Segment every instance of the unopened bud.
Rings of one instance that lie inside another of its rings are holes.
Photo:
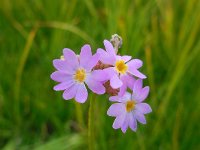
[[[112,38],[110,40],[110,42],[114,45],[112,46],[116,49],[115,50],[117,54],[119,48],[121,48],[122,44],[122,38],[117,34],[112,35]]]

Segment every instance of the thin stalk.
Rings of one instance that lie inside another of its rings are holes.
[[[85,128],[84,127],[84,123],[82,114],[83,114],[82,108],[79,103],[75,101],[76,117],[81,129]]]
[[[89,150],[94,150],[94,141],[95,143],[94,134],[93,126],[94,120],[94,115],[93,117],[94,111],[94,103],[96,96],[97,95],[93,94],[90,100],[89,108],[88,117],[88,144]]]
[[[14,87],[15,104],[13,109],[13,113],[16,119],[16,126],[19,127],[21,122],[20,113],[20,101],[19,99],[21,86],[21,82],[22,76],[26,62],[28,58],[32,45],[38,29],[37,27],[33,27],[33,28],[30,32],[26,43],[20,59],[18,69],[17,67],[16,76],[16,81]],[[16,130],[18,133],[18,128]]]

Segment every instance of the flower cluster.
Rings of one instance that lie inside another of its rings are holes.
[[[63,97],[65,100],[69,100],[73,98],[79,103],[83,103],[87,100],[88,96],[88,92],[86,86],[93,92],[97,94],[102,94],[106,93],[110,95],[109,100],[117,103],[111,105],[107,112],[108,115],[116,118],[113,124],[113,128],[116,129],[121,128],[122,132],[126,132],[127,128],[130,127],[135,132],[137,128],[137,121],[143,124],[146,124],[146,120],[144,114],[150,113],[152,111],[150,106],[146,103],[142,102],[147,98],[149,91],[149,86],[143,87],[143,80],[147,77],[138,70],[143,64],[142,60],[136,59],[132,59],[132,57],[127,55],[121,56],[117,54],[117,50],[122,45],[121,41],[114,36],[111,42],[105,39],[104,41],[105,50],[101,48],[98,48],[96,53],[92,54],[90,45],[84,45],[81,49],[80,55],[75,54],[71,49],[65,48],[63,51],[63,58],[53,60],[53,65],[58,70],[51,74],[51,79],[60,83],[58,85],[54,86],[54,90],[59,91],[64,90]]]

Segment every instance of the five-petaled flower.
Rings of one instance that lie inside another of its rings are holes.
[[[51,78],[56,81],[61,83],[57,84],[59,85],[54,86],[54,90],[58,91],[60,90],[64,90],[63,97],[64,99],[68,100],[74,98],[77,102],[82,103],[83,103],[87,100],[88,94],[85,84],[87,84],[88,88],[92,90],[94,93],[101,94],[105,93],[105,88],[102,83],[101,81],[104,81],[106,75],[103,70],[93,70],[93,68],[97,63],[99,60],[99,55],[97,54],[92,55],[91,48],[90,46],[86,44],[81,49],[80,56],[76,55],[73,51],[67,48],[63,49],[64,58],[60,59],[55,59],[53,62],[54,67],[58,70],[51,74]]]
[[[116,129],[121,128],[122,132],[124,132],[125,133],[128,127],[128,126],[134,131],[136,131],[137,127],[137,121],[143,124],[146,124],[146,120],[144,114],[150,113],[152,110],[150,106],[146,103],[143,103],[143,102],[146,98],[148,95],[149,91],[149,87],[147,86],[143,88],[142,85],[143,84],[141,79],[137,79],[139,80],[136,80],[132,89],[132,94],[128,92],[125,93],[122,97],[118,96],[114,96],[110,97],[110,101],[113,101],[118,102],[111,105],[107,112],[108,115],[116,117],[116,118],[113,124],[113,128]]]
[[[133,59],[131,60],[132,57],[130,56],[124,55],[126,56],[121,56],[117,55],[113,46],[108,40],[104,40],[104,44],[106,51],[100,48],[97,51],[97,52],[100,56],[100,61],[105,64],[110,65],[110,67],[104,69],[107,74],[108,74],[107,79],[111,81],[110,82],[111,87],[115,89],[120,88],[120,90],[119,95],[122,96],[126,91],[127,87],[131,88],[133,86],[135,79],[134,77],[137,77],[142,79],[146,78],[146,76],[137,70],[143,65],[143,62],[141,60],[137,59]]]

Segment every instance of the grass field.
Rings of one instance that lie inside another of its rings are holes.
[[[126,54],[145,61],[141,71],[148,76],[144,84],[150,86],[150,94],[147,101],[152,107],[153,112],[147,116],[147,125],[140,124],[137,132],[133,132],[129,129],[124,135],[120,130],[113,130],[112,125],[114,119],[105,115],[111,103],[106,95],[99,96],[94,100],[93,117],[93,144],[95,149],[102,150],[112,149],[117,150],[135,149],[184,150],[195,150],[200,149],[200,68],[200,1],[196,0],[103,0],[60,0],[56,1],[44,0],[0,0],[0,7],[0,146],[2,150],[24,150],[28,149],[41,150],[88,149],[87,130],[89,102],[94,99],[91,93],[88,101],[83,105],[77,104],[74,100],[64,101],[62,97],[62,92],[53,92],[53,87],[56,83],[50,79],[50,74],[54,71],[52,60],[60,57],[63,47],[74,49],[78,54],[83,44],[87,43],[91,44],[94,53],[98,47],[103,47],[103,39],[110,39],[112,34],[117,33],[123,37],[123,47],[119,50],[119,54]]]

